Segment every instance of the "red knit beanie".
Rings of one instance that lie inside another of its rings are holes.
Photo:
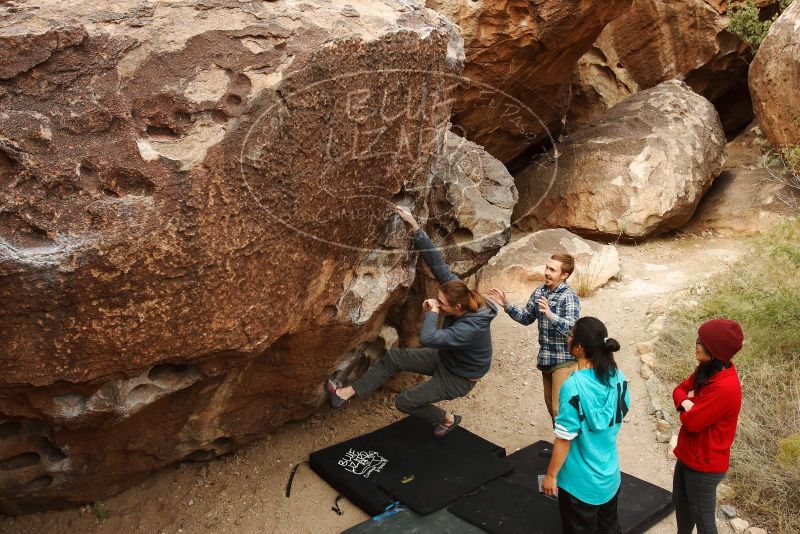
[[[727,364],[741,348],[744,336],[741,327],[738,322],[727,319],[714,319],[706,322],[701,325],[698,330],[698,337],[700,341],[712,357],[721,361]]]

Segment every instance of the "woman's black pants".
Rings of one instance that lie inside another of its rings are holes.
[[[706,473],[693,470],[687,467],[681,462],[677,460],[673,480],[673,500],[676,509],[677,529],[678,534],[691,534],[695,526],[697,526],[697,534],[718,534],[715,519],[716,497],[716,488],[720,481],[724,478],[726,473]]]
[[[610,501],[600,505],[591,505],[580,500],[559,486],[558,491],[558,500],[563,534],[621,534],[618,518],[617,509],[618,491]]]

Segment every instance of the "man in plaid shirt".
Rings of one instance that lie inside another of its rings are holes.
[[[510,317],[522,325],[529,325],[538,319],[539,335],[539,350],[537,367],[542,373],[545,403],[552,420],[557,415],[559,407],[559,392],[563,383],[577,367],[575,359],[569,352],[567,340],[572,328],[580,315],[580,303],[577,295],[567,284],[566,280],[574,270],[574,258],[567,254],[558,254],[552,256],[546,263],[544,276],[546,282],[534,291],[524,309],[511,304],[502,290],[495,288],[489,289],[489,295],[503,307]]]

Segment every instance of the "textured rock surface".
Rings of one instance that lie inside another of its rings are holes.
[[[793,2],[778,18],[772,25],[768,34],[760,46],[751,66],[749,74],[749,84],[753,99],[754,107],[760,126],[767,138],[774,146],[785,147],[800,145],[800,67],[800,2]]]
[[[456,31],[443,17],[400,0],[350,5],[344,1],[268,2],[64,2],[49,1],[0,7],[0,299],[0,509],[10,513],[101,498],[133,484],[149,471],[181,459],[202,460],[230,451],[290,419],[308,415],[323,399],[322,383],[332,369],[350,371],[365,366],[389,306],[401,301],[414,275],[408,237],[396,217],[387,223],[387,207],[400,201],[419,210],[427,194],[431,167],[440,155],[450,113],[450,83],[443,74],[458,74],[463,53]]]
[[[542,158],[515,177],[520,196],[512,219],[523,229],[538,229],[544,227],[564,227],[583,235],[631,238],[636,239],[678,228],[690,218],[702,196],[719,173],[725,160],[725,138],[716,111],[709,102],[678,81],[670,81],[629,97],[614,107],[598,121],[569,137],[548,156]]]
[[[513,178],[503,164],[489,154],[480,146],[449,131],[446,137],[445,157],[435,167],[431,191],[428,197],[428,219],[426,230],[435,242],[440,245],[451,268],[461,276],[468,276],[481,266],[509,241],[511,234],[510,217],[518,196]]]
[[[465,278],[473,274],[503,247],[511,238],[511,215],[518,196],[513,178],[503,164],[483,150],[480,146],[448,131],[444,156],[435,168],[431,189],[428,199],[428,218],[425,228],[455,273]],[[403,307],[393,312],[391,318],[397,324],[403,345],[419,346],[418,335],[422,320],[421,307],[424,300],[436,295],[439,285],[420,257],[416,278]]]
[[[747,72],[751,51],[748,45],[727,31],[727,2],[711,2],[704,0],[678,0],[667,2],[660,0],[634,0],[630,9],[606,26],[592,47],[580,60],[575,70],[572,104],[567,122],[570,131],[575,131],[596,119],[609,108],[627,96],[674,78],[683,79],[691,88],[711,101],[719,111],[725,131],[735,131],[745,126],[753,117],[747,89]]]
[[[546,261],[554,254],[565,253],[572,254],[576,261],[575,269],[568,281],[573,288],[588,293],[602,286],[619,273],[620,269],[618,252],[614,246],[602,244],[584,239],[564,229],[547,229],[529,234],[514,241],[506,246],[483,267],[479,270],[477,276],[479,290],[484,293],[494,286],[510,293],[529,296],[536,287],[544,283],[544,270]]]
[[[605,25],[626,10],[632,0],[581,0],[566,2],[558,0],[426,0],[428,6],[447,16],[459,25],[465,43],[467,64],[464,73],[473,83],[464,84],[457,95],[453,120],[464,129],[467,138],[485,147],[488,152],[507,163],[530,145],[557,135],[561,128],[561,122],[569,104],[569,83],[574,64],[589,48]]]
[[[782,165],[764,166],[762,148],[756,133],[758,126],[751,126],[727,145],[728,156],[722,172],[702,199],[690,222],[684,227],[686,231],[697,233],[712,232],[719,235],[734,236],[747,235],[768,230],[774,223],[797,214],[797,208],[800,204],[800,191],[790,187],[781,172]]]

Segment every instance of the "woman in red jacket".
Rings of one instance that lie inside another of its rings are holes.
[[[716,534],[715,514],[716,488],[729,469],[730,449],[734,439],[742,399],[740,382],[731,358],[742,348],[743,333],[739,323],[726,319],[713,319],[699,326],[695,355],[699,363],[695,372],[673,390],[673,397],[682,425],[674,453],[677,458],[673,483],[673,499],[676,509],[678,534],[690,534],[696,524],[698,534]]]

